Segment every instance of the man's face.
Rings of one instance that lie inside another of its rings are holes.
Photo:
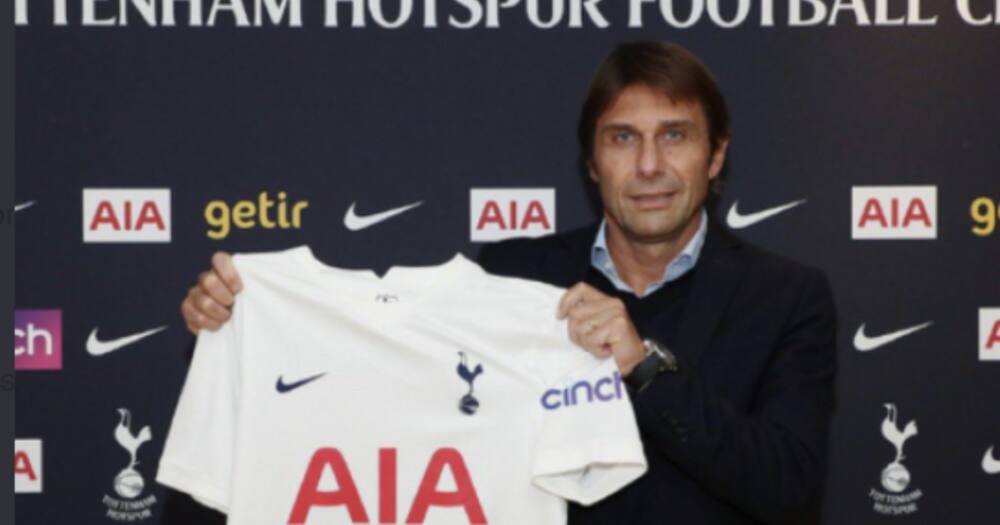
[[[618,229],[630,240],[651,243],[676,239],[689,228],[693,231],[697,212],[706,198],[710,182],[720,174],[728,141],[721,142],[711,155],[708,125],[699,102],[694,101],[675,103],[663,93],[645,85],[636,85],[625,88],[598,119],[595,131],[593,157],[589,165],[590,176],[599,186],[609,226]]]

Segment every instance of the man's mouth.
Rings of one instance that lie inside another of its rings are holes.
[[[656,192],[654,193],[646,193],[634,195],[630,197],[636,208],[640,210],[650,210],[668,207],[672,202],[677,192]]]

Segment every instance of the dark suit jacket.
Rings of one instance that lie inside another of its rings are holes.
[[[685,524],[815,523],[826,470],[826,443],[834,399],[836,313],[828,282],[820,271],[777,257],[740,241],[712,219],[690,286],[689,293],[671,348],[681,363],[680,373],[663,373],[632,400],[649,464],[648,473],[624,489],[589,508],[570,506],[570,524]],[[607,279],[597,272],[590,272],[590,252],[598,227],[594,226],[536,239],[515,239],[484,245],[477,260],[490,273],[533,279],[568,288],[581,280]],[[656,338],[655,328],[639,336]]]

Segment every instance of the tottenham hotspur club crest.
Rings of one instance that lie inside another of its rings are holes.
[[[113,487],[118,496],[125,499],[119,499],[105,495],[104,503],[107,507],[106,517],[119,521],[131,522],[152,517],[152,507],[156,502],[156,496],[151,494],[143,498],[139,499],[145,489],[145,483],[142,475],[135,467],[140,464],[137,457],[141,446],[152,439],[152,432],[148,425],[144,426],[137,432],[133,430],[131,412],[124,408],[118,408],[119,420],[114,429],[113,436],[118,445],[127,452],[129,460],[126,466],[115,476]]]
[[[884,492],[872,488],[869,492],[869,496],[873,501],[873,509],[877,512],[887,515],[896,515],[911,514],[918,511],[918,501],[923,495],[921,490],[917,489],[904,493],[911,485],[911,474],[903,462],[906,457],[903,452],[904,444],[910,439],[918,434],[916,420],[910,420],[903,425],[903,421],[898,418],[898,411],[896,405],[891,403],[885,403],[886,415],[881,424],[881,434],[895,449],[894,459],[882,469],[880,479],[882,487],[889,492]]]
[[[479,402],[473,395],[474,389],[473,384],[477,376],[483,373],[483,368],[481,364],[477,364],[474,370],[469,370],[467,362],[467,358],[464,352],[458,352],[461,361],[457,367],[457,373],[469,386],[468,393],[462,396],[459,405],[459,409],[464,413],[468,415],[473,415],[477,410],[479,406]]]
[[[899,493],[905,490],[910,481],[910,474],[900,461],[905,458],[903,451],[904,443],[918,432],[916,422],[911,420],[903,430],[899,429],[897,421],[897,410],[895,404],[885,404],[888,414],[883,421],[881,429],[884,438],[892,444],[896,451],[895,459],[883,469],[881,479],[883,487],[894,493]]]

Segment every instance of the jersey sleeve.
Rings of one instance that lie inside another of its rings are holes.
[[[240,403],[240,331],[243,324],[241,302],[247,298],[242,295],[233,307],[231,319],[215,332],[201,331],[198,336],[193,356],[164,447],[156,478],[159,483],[190,494],[195,500],[217,511],[228,513],[236,437],[237,420]]]
[[[610,495],[645,473],[647,465],[633,410],[624,384],[613,359],[595,357],[572,343],[566,331],[566,321],[561,321],[548,326],[535,353],[535,363],[540,385],[536,405],[541,414],[541,428],[532,469],[532,479],[535,485],[558,496],[587,506]]]

